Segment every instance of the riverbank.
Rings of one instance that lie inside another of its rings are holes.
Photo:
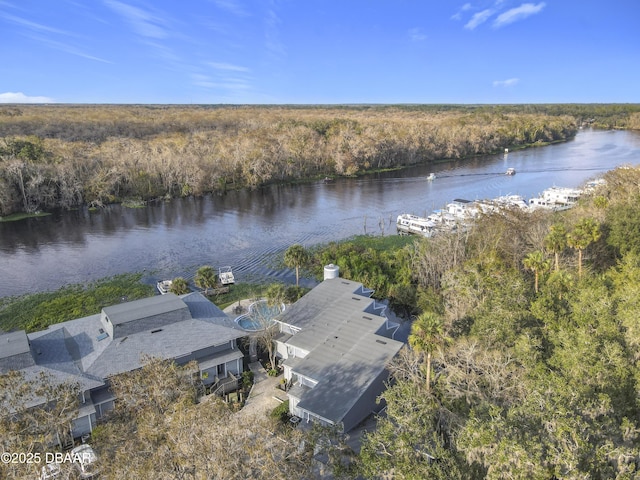
[[[181,198],[318,178],[349,176],[451,159],[459,160],[524,145],[570,139],[578,131],[575,119],[566,115],[553,115],[460,106],[419,108],[379,106],[358,107],[278,107],[208,108],[181,106],[39,106],[20,106],[20,111],[0,117],[0,162],[0,178],[6,178],[0,203],[0,216],[20,211],[66,209],[82,206],[96,207],[136,199],[143,201],[161,198]],[[21,159],[15,166],[11,159]]]
[[[99,313],[102,307],[155,295],[159,292],[149,282],[150,277],[140,273],[133,273],[114,276],[100,279],[85,285],[81,284],[65,285],[57,290],[0,298],[0,331],[9,331],[17,329],[24,329],[30,332],[44,329],[49,325],[72,319]],[[316,279],[321,279],[323,275],[323,265],[331,262],[330,258],[350,257],[350,261],[344,264],[345,271],[348,275],[356,264],[366,273],[375,264],[377,269],[384,268],[389,278],[393,278],[393,268],[384,266],[389,262],[390,255],[415,241],[417,237],[403,237],[394,235],[386,237],[358,236],[338,242],[332,242],[309,249],[314,265],[307,265],[305,270]],[[241,282],[231,285],[227,293],[207,296],[208,298],[222,310],[232,312],[237,305],[246,306],[250,299],[257,299],[267,296],[269,288],[276,283],[282,283],[275,280],[270,282],[256,283],[247,283]],[[367,260],[357,260],[359,255],[363,256]],[[379,294],[387,294],[385,287]],[[284,264],[275,267],[286,269]],[[301,295],[293,291],[290,295]],[[292,284],[289,288],[296,289]]]
[[[17,296],[0,298],[0,331],[10,331],[18,329],[24,329],[30,332],[41,330],[52,324],[99,313],[103,306],[113,305],[125,301],[129,301],[154,295],[154,290],[152,286],[141,283],[142,274],[124,274],[98,280],[85,285],[81,284],[66,285],[55,291],[33,293]]]
[[[38,212],[31,213],[23,212],[19,212],[4,216],[0,216],[0,222],[9,222],[23,220],[29,218],[34,218],[48,216],[52,214],[48,212],[42,212],[38,211]]]

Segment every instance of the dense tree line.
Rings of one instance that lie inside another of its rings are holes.
[[[345,107],[341,108],[243,107],[61,106],[21,106],[4,108],[0,117],[0,216],[19,211],[31,212],[59,207],[70,208],[82,205],[97,206],[132,198],[143,200],[221,192],[231,188],[255,187],[272,182],[290,181],[328,175],[350,175],[369,170],[401,167],[420,163],[496,152],[502,149],[565,140],[577,133],[574,117],[474,108]]]
[[[360,460],[366,478],[490,478],[555,479],[559,478],[626,479],[640,478],[640,328],[639,317],[640,243],[634,233],[640,226],[636,205],[640,198],[640,169],[621,168],[606,174],[607,185],[581,200],[580,205],[570,211],[525,219],[514,213],[488,216],[464,236],[456,235],[419,242],[412,246],[413,281],[417,289],[431,292],[431,298],[413,324],[410,345],[393,364],[394,384],[383,396],[389,406],[376,431],[367,437]],[[456,246],[443,261],[443,244]]]

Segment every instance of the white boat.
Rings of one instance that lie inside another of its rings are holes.
[[[606,185],[606,181],[602,178],[598,178],[590,181],[586,183],[584,187],[584,191],[590,193],[594,191],[598,188],[604,185]]]
[[[511,176],[516,174],[516,172],[515,168],[511,167],[509,167],[506,171],[506,175],[507,175]]]
[[[160,294],[164,295],[170,292],[170,291],[172,284],[172,280],[162,280],[157,282],[156,286]]]
[[[436,177],[435,172],[434,174],[433,172],[429,174],[426,179],[429,181],[432,181],[436,179]]]
[[[234,276],[232,270],[231,266],[225,266],[219,268],[218,278],[221,285],[225,285],[234,284],[235,282]]]
[[[511,208],[516,207],[523,210],[528,210],[529,206],[526,200],[522,196],[518,195],[506,195],[495,198],[491,201],[500,208]]]
[[[539,197],[531,198],[529,201],[529,207],[533,209],[542,208],[557,210],[569,208],[575,204],[582,194],[582,190],[573,188],[559,187],[554,186],[543,191]]]
[[[476,202],[464,199],[455,199],[450,203],[448,203],[445,207],[446,212],[454,217],[455,221],[460,221],[464,222],[476,217],[480,212],[479,204]]]
[[[432,237],[438,225],[433,220],[426,218],[410,214],[402,214],[397,217],[397,230],[402,233],[418,234],[427,237]]]

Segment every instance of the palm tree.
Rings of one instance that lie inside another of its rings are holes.
[[[279,305],[286,303],[286,287],[281,283],[273,283],[268,287],[266,291],[265,296],[270,306]]]
[[[306,249],[302,245],[298,244],[294,244],[287,249],[284,255],[284,262],[287,267],[291,268],[295,267],[296,275],[296,286],[299,286],[299,270],[300,266],[304,266],[309,260],[309,255]]]
[[[201,266],[197,271],[194,279],[194,283],[200,288],[205,290],[205,294],[207,294],[209,288],[215,288],[217,280],[216,275],[214,269],[210,266]]]
[[[538,293],[539,275],[547,271],[550,267],[550,263],[548,259],[546,259],[543,252],[539,250],[530,253],[523,259],[523,264],[525,268],[534,272],[535,279],[534,288],[535,292]]]
[[[187,281],[182,277],[177,277],[172,280],[172,284],[170,290],[173,294],[180,295],[185,294],[190,292]]]
[[[426,354],[426,383],[427,391],[430,391],[430,383],[432,354],[438,346],[445,344],[448,340],[444,333],[444,328],[442,320],[438,315],[432,312],[424,312],[415,320],[411,328],[411,332],[408,338],[409,343],[416,353],[421,355]]]
[[[567,244],[572,248],[578,251],[578,278],[581,279],[582,267],[582,253],[591,243],[595,242],[600,238],[601,234],[598,222],[590,218],[582,218],[574,227],[571,233],[567,234]]]
[[[556,224],[551,226],[549,234],[545,237],[544,242],[545,248],[554,254],[555,260],[555,272],[559,271],[559,255],[567,246],[567,232],[563,224]]]
[[[569,292],[572,288],[574,283],[571,274],[565,271],[557,271],[559,272],[554,272],[550,275],[546,285],[549,291],[553,292],[559,300],[562,300],[565,294]]]

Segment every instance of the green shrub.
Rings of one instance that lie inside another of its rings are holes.
[[[250,389],[253,384],[254,379],[254,375],[252,371],[248,370],[250,371],[243,371],[241,376],[241,380],[242,388],[246,390]]]
[[[275,408],[273,410],[270,415],[271,417],[279,420],[284,423],[288,422],[289,410],[289,402],[290,401],[286,400]]]

